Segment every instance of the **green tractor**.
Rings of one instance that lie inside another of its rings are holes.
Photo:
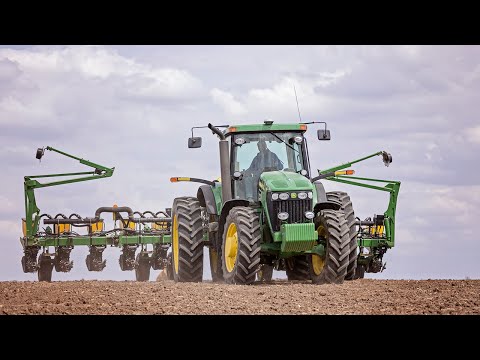
[[[231,284],[251,284],[257,281],[271,281],[273,270],[285,271],[289,280],[311,281],[316,284],[336,284],[363,277],[365,272],[384,271],[383,254],[394,245],[395,211],[400,182],[394,181],[352,177],[354,170],[345,170],[353,164],[380,155],[387,167],[392,161],[391,155],[383,151],[313,174],[310,167],[306,137],[307,125],[320,123],[273,124],[273,121],[265,121],[262,125],[207,126],[219,139],[221,179],[212,181],[187,177],[172,177],[171,182],[189,181],[201,183],[196,196],[175,198],[172,208],[172,274],[175,282],[201,282],[203,277],[203,255],[205,245],[209,250],[210,266],[213,282],[222,281]],[[322,183],[323,179],[390,192],[390,202],[386,213],[362,221],[355,215],[350,197],[346,192],[326,192]],[[330,133],[325,122],[317,132],[318,140],[330,140]],[[202,138],[192,135],[188,141],[189,148],[201,148]],[[387,183],[383,186],[370,185],[364,181]]]

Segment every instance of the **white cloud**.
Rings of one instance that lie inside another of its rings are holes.
[[[219,105],[228,113],[234,115],[243,115],[247,113],[255,115],[255,117],[262,118],[272,116],[276,118],[281,114],[287,112],[296,118],[297,114],[296,109],[295,90],[296,92],[301,112],[304,110],[310,112],[321,109],[329,103],[327,96],[317,93],[318,88],[324,89],[337,83],[350,74],[351,70],[347,68],[342,70],[298,73],[294,75],[284,76],[277,82],[267,87],[252,88],[242,97],[243,101],[236,100],[234,96],[230,93],[215,88],[210,92],[215,103]]]
[[[247,111],[244,105],[235,99],[231,93],[215,88],[210,91],[213,102],[222,107],[224,111],[228,114],[236,116],[246,115]]]
[[[19,201],[15,201],[10,197],[0,195],[0,205],[1,203],[0,212],[0,216],[4,217],[8,217],[23,210],[24,206],[23,202]]]
[[[315,92],[315,88],[318,87],[325,88],[342,80],[342,78],[349,74],[351,70],[348,69],[344,70],[339,70],[332,72],[324,72],[308,73],[307,75],[295,76],[286,76],[272,86],[267,88],[255,88],[250,90],[248,94],[250,102],[266,103],[264,104],[275,106],[283,104],[290,104],[292,99],[295,99],[295,91],[296,89],[298,99],[308,98],[316,95]]]
[[[0,81],[7,81],[15,78],[20,72],[16,63],[7,59],[4,59],[0,60]]]
[[[48,81],[64,82],[67,77],[77,74],[91,81],[91,86],[95,86],[97,81],[102,81],[101,86],[114,87],[116,91],[124,95],[133,97],[164,98],[172,99],[179,98],[188,98],[201,96],[202,86],[201,82],[186,70],[169,67],[160,67],[149,64],[139,63],[132,59],[121,56],[115,50],[101,46],[71,46],[60,49],[56,48],[49,49],[25,50],[0,49],[0,60],[6,60],[17,63],[20,70],[34,83],[43,84]]]
[[[200,81],[194,77],[188,72],[183,70],[171,68],[153,69],[145,68],[133,75],[122,78],[125,82],[123,90],[128,96],[135,97],[145,97],[155,99],[154,98],[175,100],[177,98],[191,98],[202,97],[202,86]]]
[[[465,135],[469,141],[473,143],[480,144],[480,126],[476,126],[476,127],[469,128],[465,130]]]
[[[405,45],[400,47],[400,51],[401,51],[411,58],[417,58],[421,51],[421,47],[417,45]]]
[[[319,73],[317,77],[314,82],[315,86],[326,87],[336,83],[340,80],[345,76],[351,73],[351,69],[348,69],[344,70],[338,70],[332,73],[324,72]]]
[[[21,219],[18,219],[18,221],[4,220],[0,220],[0,232],[5,236],[11,239],[8,241],[12,241],[11,237],[16,239],[21,237],[21,231],[22,227],[21,223]]]
[[[6,58],[19,64],[20,68],[25,71],[34,72],[80,72],[89,77],[95,77],[104,78],[116,74],[120,74],[127,76],[145,71],[145,67],[132,60],[120,56],[114,51],[101,46],[69,46],[71,47],[44,49],[46,48],[27,50],[0,49],[0,57]]]
[[[14,124],[18,126],[25,125],[33,125],[32,122],[36,119],[41,120],[55,117],[51,107],[47,106],[31,106],[36,103],[30,103],[18,97],[7,96],[0,100],[0,112],[2,115],[0,118],[0,124]]]
[[[274,121],[290,119],[297,119],[297,107],[295,97],[295,89],[296,91],[301,113],[311,113],[329,106],[330,102],[327,96],[316,93],[316,88],[326,88],[342,80],[345,76],[349,74],[349,69],[330,72],[320,72],[308,75],[290,76],[284,76],[277,82],[267,87],[255,88],[251,89],[244,95],[240,97],[242,101],[237,100],[233,94],[220,90],[216,88],[212,90],[211,94],[216,104],[221,106],[228,113],[234,115],[254,114],[252,121],[258,121],[266,117],[271,117]]]

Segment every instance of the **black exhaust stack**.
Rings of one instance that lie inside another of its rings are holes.
[[[230,170],[229,147],[228,141],[226,139],[224,134],[216,127],[209,123],[208,128],[220,138],[219,144],[220,160],[221,173],[222,191],[222,195],[223,203],[232,199],[231,180]]]

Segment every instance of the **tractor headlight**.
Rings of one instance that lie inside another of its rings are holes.
[[[307,193],[305,192],[301,192],[299,193],[298,194],[298,198],[302,200],[303,200],[307,198]]]
[[[271,197],[273,201],[274,200],[278,200],[279,196],[279,194],[277,193],[273,193]]]
[[[307,194],[309,199],[313,199],[313,192],[308,192]]]
[[[288,219],[289,215],[288,213],[284,212],[279,212],[281,213],[278,213],[277,217],[279,218],[277,219],[284,221]]]
[[[310,220],[314,218],[314,216],[315,216],[313,212],[309,211],[308,211],[306,212],[305,213],[305,217]]]
[[[280,200],[288,200],[290,196],[288,193],[281,193],[279,196]]]

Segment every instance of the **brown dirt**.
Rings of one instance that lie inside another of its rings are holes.
[[[30,282],[0,282],[0,314],[480,314],[480,280],[372,280],[364,279],[337,285],[325,285],[319,286],[307,283],[276,281],[271,284],[257,284],[250,286],[235,286],[208,282],[200,283],[177,283],[167,280],[149,283],[104,281],[73,281],[48,283]]]

